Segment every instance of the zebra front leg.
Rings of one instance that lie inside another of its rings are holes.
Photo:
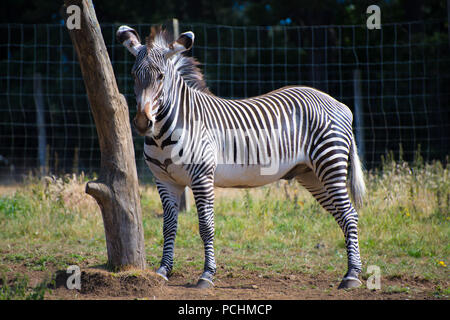
[[[213,279],[214,275],[216,272],[216,265],[214,253],[214,235],[215,231],[214,226],[214,190],[212,177],[205,179],[201,179],[198,184],[193,183],[192,188],[198,213],[199,223],[199,232],[204,244],[205,261],[204,266],[204,270],[197,284],[197,288],[210,288],[214,286]]]
[[[156,183],[163,207],[163,236],[164,238],[163,253],[160,265],[156,273],[163,278],[168,281],[168,277],[169,277],[173,267],[174,244],[177,230],[177,222],[180,199],[183,189],[182,187],[166,184],[157,180]]]

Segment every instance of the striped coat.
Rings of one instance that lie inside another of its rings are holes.
[[[358,205],[362,202],[365,185],[352,131],[352,114],[348,107],[326,94],[313,88],[297,86],[285,87],[260,96],[237,100],[223,99],[212,94],[208,89],[196,61],[181,54],[192,46],[194,39],[193,32],[184,33],[175,41],[169,41],[167,33],[154,29],[143,46],[135,30],[123,25],[117,32],[118,39],[137,57],[132,72],[135,79],[135,91],[138,108],[134,123],[138,132],[145,137],[144,155],[150,169],[154,175],[164,210],[164,245],[161,266],[156,272],[167,280],[173,268],[173,247],[177,228],[178,208],[181,194],[185,186],[190,186],[193,192],[199,216],[200,234],[204,243],[205,257],[204,270],[198,284],[201,288],[212,286],[216,267],[214,255],[214,187],[257,187],[282,179],[295,179],[310,192],[325,209],[333,215],[343,231],[346,241],[348,264],[348,270],[341,283],[341,287],[359,286],[360,282],[358,278],[361,268],[357,231],[358,215],[350,199],[347,184],[348,170],[353,175],[350,182],[353,199]]]

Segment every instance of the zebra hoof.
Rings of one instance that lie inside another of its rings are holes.
[[[213,275],[210,273],[205,271],[200,278],[197,283],[196,288],[202,289],[206,289],[213,288],[214,286],[213,279]]]
[[[355,278],[344,278],[341,282],[338,288],[339,289],[347,289],[360,287],[362,284],[362,283],[359,279]]]
[[[157,275],[161,277],[165,280],[168,281],[168,273],[166,268],[164,267],[160,267],[156,272]]]
[[[214,287],[214,285],[212,281],[204,279],[199,279],[195,288],[202,289],[209,289]]]

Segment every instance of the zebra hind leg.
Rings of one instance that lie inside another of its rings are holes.
[[[324,184],[335,209],[332,213],[333,216],[344,233],[347,252],[348,266],[348,270],[338,288],[343,289],[358,287],[362,284],[359,278],[359,276],[362,270],[362,265],[360,257],[360,252],[358,242],[358,232],[357,228],[358,222],[358,215],[350,200],[345,182],[345,176],[340,180]]]
[[[358,287],[362,284],[359,279],[359,275],[361,271],[361,263],[358,245],[357,226],[358,219],[357,214],[348,197],[348,193],[345,186],[345,176],[342,184],[341,178],[335,178],[324,185],[312,171],[304,172],[296,177],[296,180],[311,193],[323,208],[333,215],[333,216],[343,231],[345,237],[348,261],[348,270],[338,288],[340,289]],[[341,187],[335,187],[337,183]]]

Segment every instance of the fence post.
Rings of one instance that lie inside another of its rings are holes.
[[[36,123],[38,134],[38,150],[39,170],[41,175],[47,175],[47,164],[46,157],[47,153],[46,140],[45,121],[44,106],[42,88],[42,77],[40,73],[35,73],[33,77],[33,91],[34,99],[36,110]]]
[[[114,73],[93,5],[92,0],[65,0],[64,13],[67,13],[67,8],[77,6],[80,10],[80,28],[68,28],[70,36],[77,53],[92,113],[96,126],[101,154],[101,165],[100,174],[97,180],[88,182],[86,186],[86,192],[96,200],[101,209],[104,225],[109,267],[114,270],[120,270],[132,268],[144,269],[146,265],[143,228],[138,181],[136,169],[134,146],[132,139],[128,108],[125,97],[119,93]],[[68,17],[64,14],[64,20],[68,22]]]
[[[364,161],[365,149],[364,129],[363,114],[363,110],[361,98],[361,75],[359,69],[354,69],[353,74],[354,101],[354,115],[356,131],[356,141],[361,161]]]
[[[189,188],[187,187],[186,186],[181,196],[179,210],[182,211],[188,211],[191,209],[191,205],[189,195]],[[174,38],[177,39],[179,35],[179,23],[178,19],[174,18],[172,20],[172,26],[173,30]]]

